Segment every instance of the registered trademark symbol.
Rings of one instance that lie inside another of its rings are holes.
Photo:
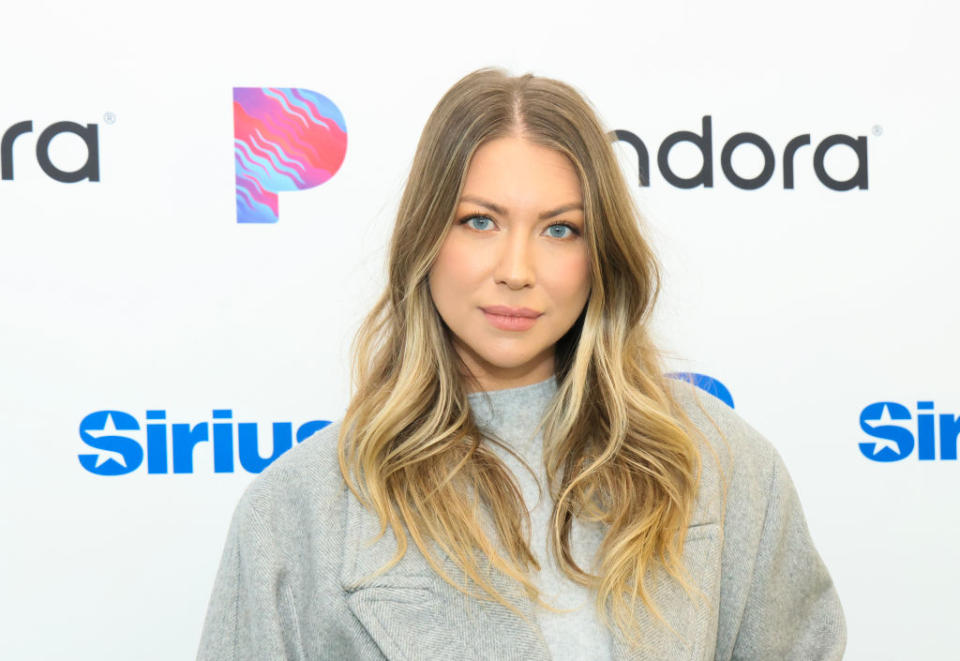
[[[882,126],[878,125],[874,125],[872,128],[872,132],[874,136],[879,136],[883,134],[883,130]]]
[[[112,112],[106,112],[103,116],[104,122],[109,125],[115,124],[117,120],[116,115]],[[876,131],[876,126],[875,129]]]

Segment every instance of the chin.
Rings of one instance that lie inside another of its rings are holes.
[[[508,354],[492,352],[489,355],[480,354],[480,357],[483,361],[483,366],[487,369],[492,369],[504,371],[522,371],[525,367],[531,370],[535,368],[539,363],[540,354]]]

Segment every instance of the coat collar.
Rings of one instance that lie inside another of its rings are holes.
[[[511,580],[493,571],[488,577],[525,617],[521,618],[501,604],[471,599],[439,577],[411,541],[404,558],[392,569],[368,581],[362,580],[387,563],[396,551],[396,540],[389,528],[376,543],[370,544],[380,530],[376,517],[350,496],[349,500],[341,580],[349,606],[388,659],[397,661],[419,659],[516,659],[548,661],[551,655],[536,621],[534,605]],[[715,522],[700,523],[690,526],[684,545],[684,560],[691,581],[703,594],[696,605],[676,583],[661,573],[648,578],[651,596],[679,635],[675,635],[644,607],[638,607],[636,615],[644,641],[641,647],[630,649],[620,636],[613,636],[612,658],[617,661],[638,661],[642,659],[698,660],[714,658],[720,578],[721,527]],[[455,579],[460,575],[448,560],[445,567]]]

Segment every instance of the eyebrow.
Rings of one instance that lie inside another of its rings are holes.
[[[474,196],[465,195],[461,197],[460,202],[472,202],[485,207],[501,215],[508,215],[506,209],[491,202]],[[582,204],[578,203],[570,203],[540,214],[538,218],[542,220],[554,217],[571,210],[583,210]]]

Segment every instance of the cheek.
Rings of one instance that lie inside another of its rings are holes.
[[[451,302],[456,300],[464,294],[464,289],[468,288],[482,276],[482,267],[476,250],[471,250],[465,242],[458,240],[452,232],[442,245],[435,262],[430,271],[429,278],[430,286],[433,293],[435,302]]]
[[[590,289],[590,280],[589,261],[585,251],[581,252],[577,251],[556,258],[550,268],[549,287],[559,302],[580,305],[585,301]]]

